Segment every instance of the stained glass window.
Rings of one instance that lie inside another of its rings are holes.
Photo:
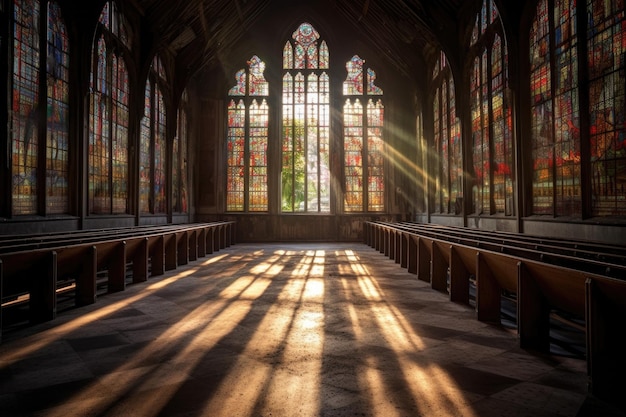
[[[471,40],[472,49],[474,57],[470,77],[471,114],[473,151],[472,153],[474,180],[472,201],[474,214],[497,214],[514,215],[513,191],[515,182],[513,164],[513,127],[510,98],[508,92],[508,55],[502,27],[496,7],[492,0],[483,0],[483,6],[477,17]]]
[[[184,213],[188,213],[187,188],[187,154],[188,132],[188,121],[187,117],[188,97],[186,89],[181,98],[178,111],[177,135],[174,137],[172,157],[172,188],[173,212]]]
[[[139,200],[140,212],[145,213],[163,214],[167,212],[166,185],[166,177],[165,173],[166,161],[166,113],[161,85],[165,82],[165,72],[160,58],[156,55],[152,62],[151,69],[146,84],[144,98],[144,115],[141,122],[140,147],[140,171]]]
[[[12,211],[13,215],[42,214],[63,214],[69,211],[68,107],[68,92],[69,42],[59,7],[55,2],[49,2],[43,15],[38,1],[28,0],[14,0],[12,35],[13,40],[12,105],[10,115],[11,131]],[[40,68],[40,32],[46,34],[45,68]],[[38,187],[40,178],[45,178],[45,187]],[[40,94],[45,92],[45,104],[40,102]],[[43,157],[45,164],[39,164]],[[42,134],[45,130],[45,140]],[[44,202],[43,208],[39,202]]]
[[[282,166],[281,208],[283,212],[330,212],[330,157],[329,153],[330,127],[330,84],[329,77],[325,70],[329,68],[329,53],[325,41],[321,40],[318,32],[308,23],[302,23],[287,42],[283,50],[283,79]]]
[[[349,212],[376,211],[383,211],[385,207],[384,202],[384,158],[383,133],[384,107],[380,98],[370,97],[383,95],[382,89],[374,84],[376,76],[374,71],[368,68],[366,78],[364,78],[364,60],[356,55],[346,63],[347,77],[343,84],[343,94],[346,98],[343,111],[344,117],[344,211]]]
[[[93,64],[91,76],[91,92],[89,112],[89,214],[119,214],[128,212],[128,143],[129,121],[129,84],[128,73],[124,59],[118,54],[123,47],[116,35],[123,17],[116,12],[113,3],[107,3],[101,14],[93,51]]]
[[[40,76],[39,61],[40,48],[39,43],[39,29],[40,16],[39,1],[33,0],[14,0],[13,48],[14,52],[13,69],[13,98],[11,115],[12,131],[12,205],[14,214],[36,214],[38,210],[37,192],[38,150],[38,136],[39,128],[38,124]]]
[[[239,70],[235,75],[236,83],[229,91],[230,99],[228,107],[227,164],[227,174],[226,207],[228,211],[252,211],[256,212],[268,210],[268,166],[267,155],[268,151],[269,107],[267,100],[269,92],[269,85],[264,76],[265,64],[256,54],[247,63],[247,68]]]
[[[581,216],[582,210],[580,184],[580,151],[577,61],[576,5],[574,0],[542,0],[538,4],[530,35],[532,143],[533,177],[533,214],[544,214],[564,216]],[[550,47],[551,41],[555,46],[554,51]],[[554,55],[554,67],[550,62]]]
[[[588,29],[587,38],[589,80],[590,138],[591,211],[593,216],[626,216],[626,129],[625,100],[626,80],[625,73],[626,41],[626,18],[623,0],[587,0]]]
[[[69,132],[68,126],[69,106],[69,46],[67,34],[58,5],[53,2],[48,3],[47,36],[48,49],[47,54],[47,112],[46,191],[46,213],[53,214],[67,213],[69,209],[69,158],[68,154],[69,142],[68,138]]]
[[[462,195],[462,171],[460,123],[456,115],[456,104],[453,78],[445,55],[442,50],[433,71],[434,101],[433,106],[434,134],[437,159],[433,177],[435,184],[435,190],[434,213],[460,213],[461,207],[456,203]]]

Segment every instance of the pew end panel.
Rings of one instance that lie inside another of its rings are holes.
[[[624,321],[626,317],[626,282],[609,278],[588,278],[585,283],[588,358],[589,388],[591,393],[599,398],[617,405],[626,409],[626,378],[626,357],[623,352],[626,345],[626,332],[624,332]]]
[[[513,294],[517,294],[518,269],[517,264],[519,260],[510,256],[484,251],[477,252],[476,269],[476,300],[477,318],[481,321],[501,324],[501,315],[502,299],[503,290]]]

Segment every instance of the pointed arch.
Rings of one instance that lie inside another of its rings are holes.
[[[473,147],[472,158],[473,179],[472,194],[472,213],[479,215],[484,214],[514,215],[514,192],[515,174],[513,154],[513,125],[508,82],[508,52],[502,24],[494,0],[483,0],[482,8],[477,14],[470,42],[471,50],[470,58],[473,62],[470,75],[471,116],[472,124],[472,143]]]
[[[129,39],[119,36],[125,33],[120,27],[124,19],[119,15],[113,2],[107,2],[100,16],[92,52],[91,88],[89,114],[89,153],[88,157],[89,167],[88,190],[89,214],[123,214],[129,211],[128,199],[129,179],[128,139],[129,125],[129,79],[127,65],[120,52],[127,47],[124,42]]]
[[[435,184],[433,209],[434,213],[455,214],[460,214],[461,205],[457,203],[462,196],[462,165],[460,131],[460,122],[456,115],[456,106],[454,80],[448,64],[447,58],[444,52],[440,51],[439,56],[433,69],[432,89],[434,96],[433,110],[434,132],[434,143],[437,156],[433,175]]]
[[[167,212],[166,183],[166,157],[167,153],[166,130],[166,112],[162,87],[165,83],[165,72],[160,58],[158,55],[153,58],[148,77],[146,81],[144,115],[141,122],[140,149],[140,164],[139,203],[140,213],[149,214],[163,214]]]

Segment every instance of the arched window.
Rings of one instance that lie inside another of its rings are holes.
[[[626,80],[624,76],[626,62],[626,18],[624,10],[624,2],[616,0],[610,1],[587,0],[588,31],[587,36],[589,85],[590,142],[591,208],[593,216],[626,216],[626,104],[625,100]]]
[[[139,181],[139,203],[140,213],[162,214],[167,212],[166,187],[166,111],[162,91],[167,82],[164,68],[159,57],[155,56],[151,65],[148,77],[146,81],[144,115],[141,121]]]
[[[578,56],[577,52],[576,9],[575,0],[541,0],[538,4],[530,35],[530,57],[531,69],[530,82],[531,96],[533,183],[532,213],[566,216],[578,216],[582,214],[580,179],[580,140],[578,75],[577,70]]]
[[[42,13],[39,0],[15,0],[13,4],[13,56],[11,130],[12,214],[17,215],[40,214],[60,214],[69,212],[69,206],[68,95],[69,44],[60,9],[56,2],[48,2]],[[45,68],[40,68],[40,34],[45,30],[47,42]],[[38,163],[44,157],[45,165]],[[45,187],[41,182],[45,177]]]
[[[268,211],[268,201],[267,173],[268,165],[267,159],[268,139],[269,109],[267,101],[269,86],[264,77],[265,63],[255,55],[248,62],[248,68],[239,70],[236,74],[237,84],[229,90],[227,152],[227,184],[226,207],[227,211]]]
[[[177,134],[174,138],[173,142],[172,161],[172,188],[173,212],[178,213],[188,213],[188,202],[187,185],[188,181],[187,172],[187,157],[188,129],[188,97],[186,89],[182,95],[178,110],[177,121]]]
[[[456,106],[454,81],[445,56],[442,50],[434,68],[433,73],[434,99],[433,104],[434,134],[434,145],[436,150],[437,162],[434,168],[435,196],[433,211],[437,213],[460,213],[462,205],[458,202],[462,195],[462,162],[461,149],[460,122],[456,114]]]
[[[384,197],[384,151],[383,132],[384,110],[381,97],[384,91],[374,84],[376,75],[372,69],[367,68],[367,77],[364,77],[363,68],[364,60],[356,55],[346,63],[347,77],[343,84],[343,94],[346,98],[344,106],[344,173],[345,182],[344,207],[345,212],[381,211],[385,210]]]
[[[508,59],[506,43],[498,12],[493,0],[483,0],[483,6],[477,15],[471,39],[473,61],[470,77],[471,111],[474,180],[473,193],[473,213],[478,214],[514,214],[513,188],[514,178],[512,131],[512,116],[508,91]]]
[[[302,23],[286,43],[283,50],[282,139],[282,171],[281,208],[283,212],[330,212],[330,168],[329,164],[330,116],[329,77],[326,71],[329,67],[329,51],[326,43],[310,23]]]
[[[106,3],[100,16],[93,49],[93,63],[91,75],[91,91],[89,115],[89,214],[115,214],[128,212],[128,167],[129,87],[128,72],[122,53],[130,45],[123,18],[118,12],[114,2]]]

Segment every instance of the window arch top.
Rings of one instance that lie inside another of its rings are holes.
[[[495,23],[499,21],[499,13],[496,6],[493,2],[493,0],[483,0],[482,7],[480,11],[477,15],[472,33],[470,47],[477,43],[480,39],[487,31],[490,26]]]
[[[236,81],[236,85],[229,90],[229,96],[245,96],[247,94],[251,96],[267,96],[269,93],[269,86],[264,76],[265,64],[258,56],[255,55],[247,62],[249,69],[248,73],[244,68],[237,71],[235,75]]]
[[[315,30],[311,24],[305,22],[301,24],[297,30],[293,33],[292,37],[297,43],[301,44],[305,48],[312,44],[320,38],[319,33]]]
[[[131,39],[127,29],[127,25],[123,15],[119,12],[115,3],[109,0],[104,6],[100,16],[99,21],[107,30],[120,39],[123,44],[129,49],[131,49]]]
[[[305,22],[301,24],[297,30],[292,35],[292,40],[287,42],[283,50],[283,69],[329,69],[329,52],[328,47],[325,41],[319,42],[320,38],[319,33],[315,30],[311,24]]]
[[[343,85],[343,95],[360,95],[364,94],[363,71],[363,65],[366,61],[357,55],[355,55],[346,63],[347,77]],[[368,67],[367,72],[367,85],[365,93],[369,95],[382,95],[383,93],[382,89],[374,84],[375,83],[376,75],[375,71]]]

